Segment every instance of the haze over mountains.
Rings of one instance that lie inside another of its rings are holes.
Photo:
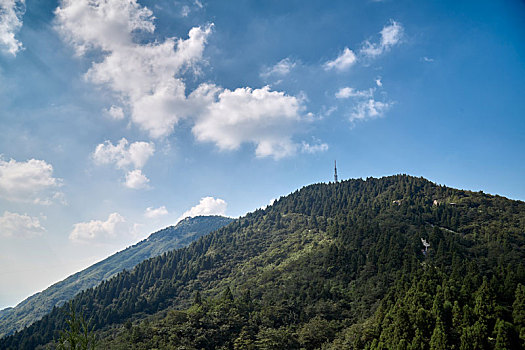
[[[525,203],[487,194],[454,189],[437,185],[427,180],[404,175],[397,175],[378,179],[371,178],[308,186],[276,201],[272,206],[246,215],[182,248],[142,262],[135,267],[77,295],[73,301],[74,309],[91,321],[100,349],[150,349],[154,348],[219,349],[523,349],[525,339]],[[54,309],[41,320],[14,335],[0,339],[0,348],[11,349],[55,348],[61,330],[67,328],[65,307]]]
[[[171,226],[152,234],[148,238],[113,255],[53,285],[41,292],[37,293],[23,301],[13,308],[8,308],[0,311],[0,337],[10,334],[27,326],[40,319],[56,306],[60,306],[81,291],[93,287],[117,274],[125,269],[131,269],[139,263],[145,260],[162,254],[168,251],[185,246],[200,237],[230,223],[232,219],[220,216],[199,216],[195,217],[182,219],[176,226]]]

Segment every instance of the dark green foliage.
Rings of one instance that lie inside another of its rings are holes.
[[[60,338],[58,344],[58,349],[69,350],[95,350],[95,338],[88,324],[82,315],[78,315],[71,301],[69,305],[68,319],[66,321],[68,328],[65,330],[61,331]]]
[[[437,186],[424,179],[401,175],[377,179],[351,180],[333,184],[311,185],[280,199],[271,207],[251,213],[183,248],[146,261],[93,289],[87,290],[75,298],[75,303],[85,309],[97,329],[101,348],[128,349],[317,349],[469,349],[522,348],[523,285],[525,281],[525,203],[494,196]],[[40,322],[13,336],[0,340],[0,348],[31,348],[51,341],[64,321],[58,308]],[[423,254],[422,237],[431,245]]]

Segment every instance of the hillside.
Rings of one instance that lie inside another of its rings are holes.
[[[0,337],[10,334],[27,326],[40,319],[55,307],[61,305],[72,298],[81,291],[95,286],[104,280],[108,279],[125,269],[131,269],[140,262],[168,251],[185,246],[198,238],[230,223],[232,219],[219,216],[200,216],[193,218],[187,218],[181,221],[175,226],[171,226],[152,234],[148,238],[93,265],[69,277],[26,299],[13,308],[8,308],[0,311]]]
[[[371,178],[308,186],[276,201],[272,206],[249,214],[185,247],[145,261],[94,288],[84,291],[74,299],[75,308],[94,326],[100,349],[149,349],[153,348],[218,349],[522,349],[525,339],[525,203],[487,194],[453,189],[434,184],[422,178],[400,175],[377,179]],[[53,348],[61,329],[67,329],[65,308],[56,308],[40,321],[13,336],[0,339],[0,348],[10,349]],[[422,239],[430,244],[426,252]]]

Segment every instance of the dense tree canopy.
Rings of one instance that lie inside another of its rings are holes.
[[[520,349],[525,341],[525,203],[494,196],[439,186],[421,178],[399,175],[378,179],[354,180],[308,186],[276,201],[273,206],[249,214],[183,248],[146,261],[106,282],[77,296],[73,303],[96,330],[100,348],[131,349],[171,348],[176,349],[447,349]],[[33,348],[39,346],[52,347],[65,323],[64,310],[56,308],[41,321],[12,336],[0,340],[0,348]],[[423,246],[422,239],[429,243],[428,250]]]

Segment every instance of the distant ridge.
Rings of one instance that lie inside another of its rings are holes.
[[[72,298],[81,291],[92,287],[126,269],[131,269],[139,263],[149,258],[157,256],[174,249],[180,248],[205,235],[230,223],[232,219],[220,216],[199,216],[195,217],[182,219],[177,225],[168,227],[152,234],[147,238],[134,245],[114,254],[103,260],[52,285],[43,291],[35,294],[20,302],[17,306],[0,310],[0,338],[13,333],[18,330],[30,325],[52,310],[54,306],[59,306]]]

